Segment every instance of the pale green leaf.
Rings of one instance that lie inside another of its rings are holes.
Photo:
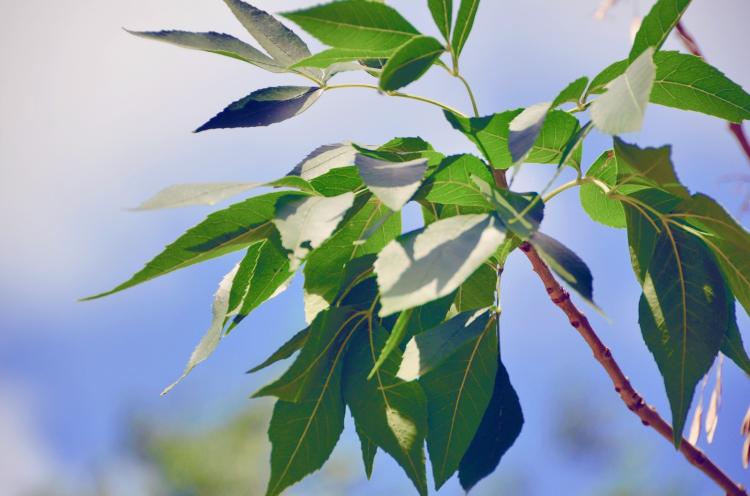
[[[610,227],[621,228],[626,227],[625,212],[620,201],[609,197],[598,185],[586,183],[580,187],[579,195],[582,206],[588,215],[594,220]],[[596,179],[611,188],[616,184],[618,174],[617,159],[613,151],[609,150],[601,154],[587,172],[585,177]]]
[[[406,162],[389,162],[372,158],[360,153],[355,160],[361,177],[371,192],[375,195],[389,208],[394,211],[399,211],[414,195],[421,185],[427,166],[427,159],[417,159]]]
[[[309,181],[311,181],[326,174],[334,169],[354,165],[356,154],[356,150],[351,143],[345,142],[318,147],[300,162],[293,170],[289,172],[289,176],[298,176]]]

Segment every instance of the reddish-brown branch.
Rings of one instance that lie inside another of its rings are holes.
[[[680,39],[687,50],[697,57],[705,58],[701,50],[693,36],[687,31],[681,21],[676,24],[676,31]],[[746,157],[750,160],[750,143],[740,123],[728,123],[729,130],[736,138]]]
[[[595,358],[603,367],[613,382],[615,390],[629,409],[639,417],[644,425],[650,426],[671,443],[673,438],[672,426],[662,418],[655,409],[646,403],[643,398],[633,387],[616,362],[609,348],[605,346],[589,323],[587,317],[577,309],[566,290],[562,288],[533,247],[526,242],[520,247],[531,263],[534,271],[539,275],[552,302],[564,312],[572,325],[584,339],[591,349]],[[683,438],[679,450],[690,463],[709,477],[729,495],[736,496],[747,496],[745,489],[731,479],[712,461],[700,450]]]

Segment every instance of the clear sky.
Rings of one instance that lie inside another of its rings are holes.
[[[451,130],[438,111],[415,102],[391,100],[364,90],[331,91],[299,118],[267,128],[190,133],[216,112],[256,88],[297,82],[292,76],[269,74],[241,62],[136,39],[120,29],[173,28],[222,31],[248,38],[220,0],[27,0],[23,2],[4,1],[0,29],[0,413],[0,494],[14,495],[44,479],[86,481],[97,468],[121,456],[126,419],[134,413],[154,416],[197,428],[248,406],[247,396],[281,369],[253,376],[243,374],[304,325],[300,282],[248,318],[192,376],[164,399],[157,394],[176,377],[209,322],[211,294],[238,256],[230,256],[182,271],[101,301],[77,304],[76,299],[118,284],[211,209],[193,208],[147,214],[126,211],[164,186],[184,182],[273,179],[284,174],[317,145],[347,140],[378,144],[396,136],[422,136],[444,153],[475,152],[469,142]],[[571,493],[592,493],[616,475],[609,464],[550,442],[566,407],[575,416],[599,424],[604,437],[625,445],[636,461],[634,476],[650,482],[668,476],[683,484],[686,493],[718,494],[710,483],[622,406],[605,375],[560,313],[548,303],[543,288],[522,257],[513,256],[503,282],[502,348],[505,361],[527,416],[525,430],[500,467],[524,476],[526,492],[537,495],[569,487]],[[552,99],[567,83],[583,75],[591,76],[628,53],[631,18],[645,13],[652,2],[622,0],[602,23],[592,19],[598,0],[508,2],[485,0],[462,60],[462,71],[472,82],[484,115]],[[575,192],[567,192],[549,206],[543,228],[578,252],[595,274],[595,297],[612,322],[591,313],[591,320],[640,391],[667,417],[668,409],[659,374],[643,342],[637,324],[638,288],[629,265],[624,232],[593,224],[582,212]],[[693,190],[711,194],[736,214],[743,192],[726,176],[749,171],[749,164],[721,120],[654,106],[648,108],[644,130],[626,138],[649,147],[671,143],[679,177]],[[744,88],[750,88],[750,33],[746,25],[750,10],[746,0],[695,0],[684,20],[711,62]],[[750,400],[750,382],[727,362],[719,428],[713,445],[704,448],[736,479],[750,486],[750,472],[741,468],[739,425]],[[408,91],[438,97],[466,110],[469,104],[459,84],[436,70]],[[387,488],[406,490],[410,483],[381,454],[372,484],[357,485],[359,494],[381,494]],[[435,32],[423,1],[392,0],[423,32]],[[540,188],[549,176],[551,167],[528,166],[520,176],[518,189]],[[254,0],[258,7],[280,12],[314,3],[306,0]],[[587,164],[608,147],[608,138],[594,133],[583,153]],[[351,452],[355,442],[350,430],[334,458]],[[750,321],[740,309],[740,327],[750,344]],[[440,494],[462,494],[455,479]],[[347,73],[341,81],[362,77]],[[416,224],[413,209],[407,225]],[[680,48],[673,39],[666,48]]]

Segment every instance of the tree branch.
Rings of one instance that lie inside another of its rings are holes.
[[[595,358],[603,367],[614,384],[615,390],[629,409],[639,417],[644,425],[651,427],[671,443],[673,438],[672,428],[643,398],[633,387],[616,362],[609,348],[605,346],[589,323],[587,317],[577,309],[566,290],[562,288],[533,247],[525,242],[520,247],[531,263],[534,271],[539,275],[552,302],[564,312],[572,325],[584,339],[591,349]],[[683,438],[679,450],[690,463],[709,477],[729,495],[736,496],[747,496],[745,489],[727,476],[707,455]]]

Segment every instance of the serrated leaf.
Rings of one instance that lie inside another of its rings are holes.
[[[506,237],[494,216],[482,214],[456,216],[434,222],[420,231],[408,234],[388,244],[380,253],[374,265],[381,294],[381,317],[435,300],[453,292],[486,260],[492,255]]]
[[[453,0],[428,0],[428,6],[434,21],[439,30],[445,39],[449,41],[452,26],[453,8]]]
[[[463,133],[476,144],[481,153],[491,164],[495,169],[508,169],[514,164],[508,145],[509,128],[510,122],[523,111],[519,109],[479,118],[466,118],[458,116],[449,112],[445,112],[446,117],[453,127]],[[552,110],[547,116],[537,139],[524,162],[531,163],[559,163],[570,139],[574,137],[580,128],[578,120],[566,111]],[[566,159],[566,163],[580,169],[581,153],[581,148],[579,147]]]
[[[176,270],[244,248],[256,241],[266,238],[273,228],[270,221],[275,215],[277,202],[282,199],[298,199],[306,196],[300,193],[278,192],[254,197],[209,215],[203,222],[190,229],[169,246],[129,280],[107,292],[86,299],[94,299],[118,292]]]
[[[677,52],[659,52],[654,59],[657,69],[653,87],[650,97],[650,102],[679,109],[699,112],[737,123],[750,119],[750,95],[740,86],[728,78],[720,71],[696,56]]]
[[[292,402],[299,402],[311,396],[316,388],[320,378],[326,376],[336,364],[340,362],[342,352],[352,333],[361,326],[364,321],[363,312],[354,312],[350,307],[332,307],[320,313],[309,327],[309,334],[300,353],[290,367],[280,378],[265,386],[255,393],[252,397],[275,396],[281,400]]]
[[[584,183],[579,190],[579,196],[582,207],[592,220],[614,228],[626,228],[625,212],[620,201],[609,197],[599,186],[589,183]],[[595,179],[610,187],[616,184],[618,174],[617,159],[612,149],[601,154],[587,172],[585,177]]]
[[[452,37],[451,44],[456,58],[459,57],[467,41],[472,29],[480,1],[478,0],[461,0]]]
[[[233,103],[200,127],[195,132],[200,132],[213,129],[251,127],[266,126],[292,118],[308,109],[320,96],[324,90],[314,87],[286,86],[280,86],[257,90],[245,97]]]
[[[655,359],[663,377],[672,412],[675,446],[679,447],[685,423],[696,385],[710,369],[718,352],[728,325],[728,304],[720,271],[710,252],[699,239],[679,229],[663,231],[658,237],[643,285],[644,291],[639,307],[639,320],[644,340]]]
[[[280,204],[273,222],[280,234],[283,247],[290,252],[289,256],[291,263],[290,270],[294,271],[310,251],[318,247],[332,235],[344,217],[347,211],[352,207],[355,197],[353,193],[349,192],[335,197],[309,197]]]
[[[249,370],[248,373],[255,373],[291,356],[302,348],[306,342],[309,336],[309,328],[305,328],[297,333],[265,360],[260,364]]]
[[[433,64],[441,56],[445,49],[441,43],[433,37],[425,36],[415,36],[398,48],[388,60],[381,73],[379,84],[384,91],[395,91],[415,81],[425,74]]]
[[[519,399],[510,381],[507,371],[498,356],[498,365],[491,399],[485,411],[478,429],[468,449],[464,455],[459,465],[459,480],[463,489],[468,492],[481,480],[492,473],[497,467],[503,456],[514,443],[520,434],[524,421]]]
[[[405,162],[389,162],[372,158],[359,153],[355,161],[361,177],[371,192],[375,195],[389,208],[394,211],[399,211],[409,201],[419,188],[427,168],[427,159],[418,159]]]
[[[322,52],[315,54],[296,63],[293,67],[312,67],[325,69],[341,63],[363,60],[374,59],[389,59],[393,54],[395,49],[383,50],[377,50],[362,48],[355,49],[341,48],[331,48]]]
[[[319,147],[305,157],[288,175],[293,176],[298,176],[306,180],[310,181],[326,174],[334,169],[349,166],[353,166],[356,155],[356,150],[351,143],[336,143],[338,144],[324,145]]]
[[[476,177],[490,183],[494,180],[492,175],[483,161],[471,155],[456,155],[445,158],[435,172],[429,175],[429,179],[425,183],[419,195],[431,202],[443,204],[449,204],[485,208],[493,208],[471,178]]]
[[[193,351],[183,372],[177,380],[163,390],[161,394],[163,396],[167,394],[185,378],[190,374],[191,370],[211,356],[217,347],[222,337],[224,324],[229,312],[229,296],[234,278],[238,271],[240,264],[236,264],[231,271],[224,276],[214,296],[214,300],[212,306],[212,320],[209,328]]]
[[[590,113],[594,125],[603,132],[614,135],[636,131],[640,130],[655,78],[656,68],[653,61],[653,48],[647,48],[641,55],[630,64],[623,74],[610,82],[607,86],[607,92],[598,98],[591,104]]]
[[[627,143],[616,137],[614,141],[614,152],[617,159],[617,184],[638,183],[658,186],[676,196],[684,198],[690,197],[688,191],[680,182],[676,175],[675,169],[671,159],[671,146],[667,145],[657,148],[640,148],[635,145]]]
[[[400,358],[400,350],[393,351],[371,381],[367,377],[383,347],[387,338],[387,332],[379,326],[371,326],[368,331],[359,332],[354,338],[347,354],[343,386],[345,398],[357,426],[371,440],[395,459],[402,467],[422,496],[427,494],[423,445],[427,429],[427,407],[424,394],[419,384],[405,382],[396,378],[395,374]]]
[[[352,192],[363,187],[363,182],[355,166],[348,166],[346,167],[338,167],[319,177],[312,179],[309,183],[321,194],[329,197],[340,195],[348,192]]]
[[[593,278],[585,262],[571,250],[555,239],[540,232],[536,232],[529,241],[537,250],[542,259],[549,265],[551,269],[565,281],[569,286],[594,307],[597,307],[593,299]]]
[[[581,97],[583,96],[589,81],[587,77],[582,77],[572,82],[561,91],[553,101],[551,107],[554,108],[565,103],[573,102],[577,104],[581,102]]]
[[[215,53],[246,62],[272,72],[279,73],[288,72],[284,65],[272,59],[252,46],[230,35],[213,32],[198,33],[174,30],[166,30],[154,32],[142,32],[125,30],[129,33],[142,38],[163,42],[185,48]]]
[[[637,33],[629,56],[631,62],[635,60],[650,47],[657,51],[660,49],[670,33],[677,23],[684,12],[690,4],[690,0],[658,0],[643,20]]]
[[[343,0],[283,14],[283,15],[297,24],[303,29],[326,45],[339,48],[378,50],[389,50],[397,48],[419,33],[416,29],[393,8],[376,2],[363,2],[359,0]]]
[[[494,325],[495,319],[485,315],[475,322],[479,330],[457,347],[451,358],[424,375],[420,380],[428,400],[428,421],[429,425],[427,444],[432,464],[435,483],[437,490],[454,474],[476,433],[492,396],[498,361],[498,340]],[[458,339],[470,333],[468,327],[463,334],[446,337],[443,344],[447,349],[452,349]],[[414,339],[426,339],[435,333],[436,329],[418,336]]]

